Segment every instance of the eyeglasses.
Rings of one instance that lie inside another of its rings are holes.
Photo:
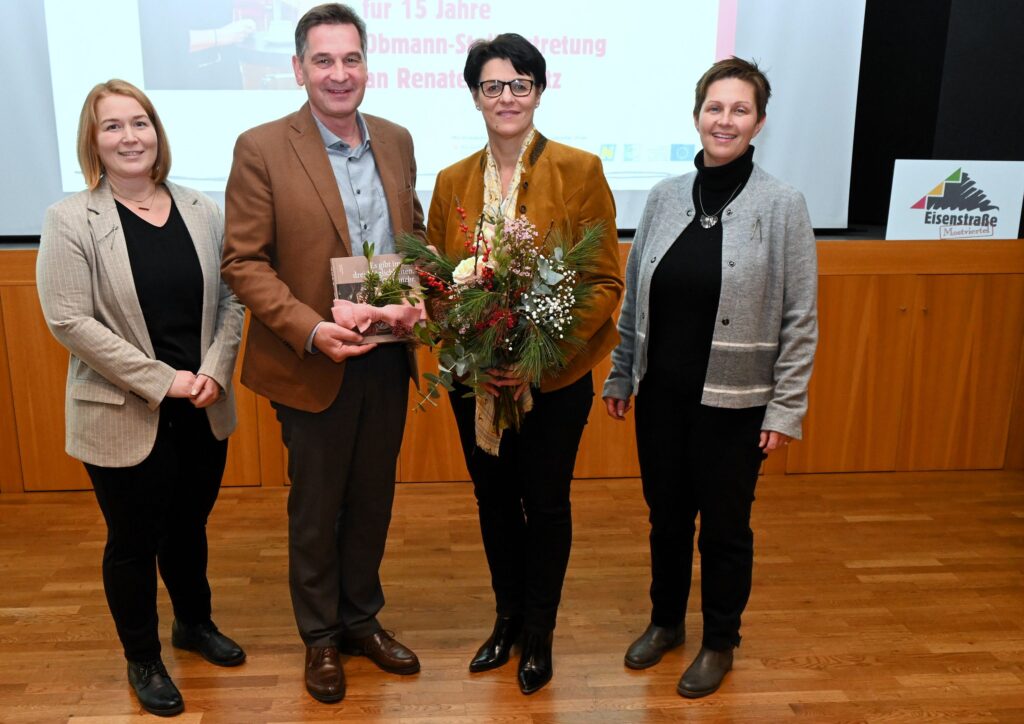
[[[505,86],[508,86],[513,96],[520,97],[528,96],[532,92],[534,85],[534,81],[523,79],[515,79],[510,81],[490,80],[486,80],[479,83],[478,87],[480,91],[485,97],[494,98],[501,96]]]

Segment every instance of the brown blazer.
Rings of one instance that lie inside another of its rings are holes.
[[[600,221],[605,222],[604,249],[598,268],[589,280],[595,286],[591,304],[580,316],[574,334],[587,344],[572,356],[566,368],[542,381],[542,391],[556,390],[573,383],[589,371],[618,344],[619,338],[612,316],[623,292],[623,282],[620,271],[614,201],[597,156],[547,139],[537,133],[530,147],[526,150],[518,195],[519,213],[527,215],[539,232],[539,243],[552,225],[577,235],[584,228]],[[439,172],[429,212],[428,240],[450,257],[461,258],[467,255],[464,246],[465,236],[459,229],[462,220],[456,209],[460,202],[465,210],[467,222],[472,225],[482,212],[486,151],[482,150]]]
[[[344,363],[335,363],[322,354],[306,354],[305,343],[318,322],[331,319],[332,293],[329,258],[352,255],[345,210],[321,136],[307,104],[291,115],[246,131],[238,138],[226,191],[226,223],[222,273],[230,287],[252,314],[243,358],[241,383],[275,402],[314,413],[324,410],[337,396],[344,373]],[[394,232],[423,233],[423,212],[415,192],[416,167],[411,136],[405,128],[380,118],[364,114],[375,162],[380,175]]]

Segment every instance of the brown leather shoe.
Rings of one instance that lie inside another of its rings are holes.
[[[346,687],[344,673],[337,649],[332,647],[307,647],[305,663],[305,686],[312,697],[321,702],[332,703],[340,701],[344,698]]]
[[[390,673],[405,675],[417,673],[420,669],[420,664],[416,654],[395,639],[391,632],[380,630],[371,635],[361,638],[343,638],[339,647],[341,652],[350,655],[362,655],[367,657],[383,670]]]

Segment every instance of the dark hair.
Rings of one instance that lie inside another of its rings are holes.
[[[314,27],[321,25],[334,25],[349,24],[355,26],[359,34],[363,55],[366,56],[367,40],[366,27],[364,22],[354,10],[349,6],[337,3],[328,3],[311,8],[299,20],[295,30],[295,41],[296,55],[301,61],[307,48],[308,32]]]
[[[464,80],[471,89],[475,90],[480,83],[482,67],[492,59],[509,60],[516,72],[531,76],[539,93],[546,88],[546,62],[539,50],[523,36],[515,33],[503,33],[490,40],[477,40],[470,47],[464,69]]]
[[[101,99],[113,95],[121,95],[135,99],[149,117],[154,129],[157,140],[157,150],[154,165],[150,172],[151,177],[158,185],[167,179],[171,163],[170,149],[165,130],[152,102],[145,93],[131,83],[118,79],[112,79],[106,82],[98,84],[91,89],[84,102],[79,121],[77,144],[77,151],[79,163],[88,188],[95,189],[106,171],[99,156],[97,137],[99,121],[96,114],[96,106]]]
[[[766,116],[766,107],[771,94],[771,89],[768,79],[755,62],[733,57],[721,60],[715,63],[707,70],[696,84],[695,95],[694,117],[697,117],[706,98],[708,90],[713,83],[723,79],[734,78],[750,83],[753,87],[758,122]]]

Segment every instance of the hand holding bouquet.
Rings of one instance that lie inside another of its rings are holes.
[[[576,241],[558,229],[550,229],[538,244],[538,232],[526,216],[510,219],[481,216],[473,230],[463,222],[465,257],[454,259],[439,253],[418,238],[404,235],[395,241],[398,249],[417,269],[431,319],[416,333],[438,356],[439,375],[424,374],[429,383],[418,407],[439,397],[438,386],[453,392],[454,378],[471,388],[477,399],[477,445],[496,456],[504,429],[518,430],[524,416],[532,407],[531,394],[517,383],[538,386],[544,376],[558,372],[585,342],[571,334],[580,310],[585,307],[592,288],[585,278],[594,270],[604,231],[602,223],[585,229]]]

